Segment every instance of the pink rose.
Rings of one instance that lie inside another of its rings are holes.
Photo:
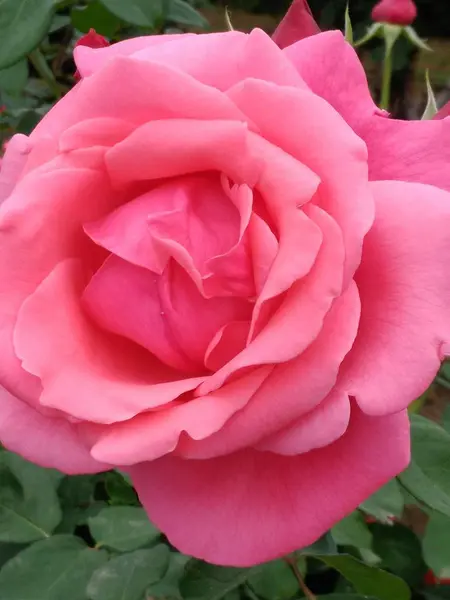
[[[382,118],[370,98],[362,67],[340,33],[318,34],[281,51],[262,31],[251,33],[142,37],[101,49],[78,47],[74,54],[83,79],[43,120],[29,138],[17,135],[9,144],[2,175],[3,204],[0,210],[0,380],[4,387],[0,408],[0,438],[7,447],[40,464],[72,473],[94,472],[117,465],[128,470],[151,519],[181,551],[221,564],[248,565],[276,557],[312,542],[409,463],[409,427],[406,406],[426,389],[438,368],[450,336],[448,257],[450,248],[450,189],[448,120],[407,124]]]

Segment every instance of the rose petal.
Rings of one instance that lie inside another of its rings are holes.
[[[1,161],[0,180],[0,202],[3,202],[12,192],[25,166],[29,154],[32,148],[32,144],[26,136],[21,134],[15,134],[8,142],[6,152]]]
[[[323,325],[323,321],[335,298],[342,292],[342,274],[344,259],[344,252],[341,232],[335,222],[324,211],[312,205],[308,207],[309,218],[320,227],[325,236],[312,272],[290,288],[278,309],[255,339],[236,357],[219,370],[200,386],[198,393],[205,394],[221,386],[228,377],[237,371],[246,367],[263,364],[284,362],[296,358],[315,340]],[[296,335],[292,336],[292,331],[297,331]]]
[[[155,120],[139,127],[127,138],[109,151],[106,156],[106,164],[112,180],[116,185],[121,185],[134,181],[148,181],[206,171],[219,171],[227,175],[235,183],[246,184],[253,188],[259,175],[260,166],[247,151],[247,129],[245,123],[221,120],[212,121],[189,119]]]
[[[144,413],[128,421],[108,427],[94,427],[91,433],[98,437],[90,452],[98,460],[107,460],[117,464],[126,465],[133,464],[146,460],[153,460],[173,451],[178,443],[182,432],[186,432],[192,439],[203,439],[220,429],[228,419],[245,405],[267,377],[271,370],[272,366],[264,366],[249,373],[211,394],[152,413]]]
[[[296,359],[276,366],[265,382],[248,404],[241,410],[216,434],[199,442],[183,439],[176,452],[186,458],[209,458],[231,453],[258,443],[266,437],[284,429],[319,405],[327,396],[335,385],[339,369],[344,358],[352,346],[358,329],[360,310],[360,302],[356,286],[353,282],[344,294],[338,298],[325,318],[321,332],[311,347]]]
[[[314,172],[321,179],[317,201],[339,225],[343,233],[346,253],[345,282],[348,283],[360,261],[363,238],[373,222],[374,214],[373,199],[368,185],[367,164],[367,153],[364,143],[352,131],[338,114],[322,99],[310,93],[290,88],[284,88],[260,81],[246,81],[229,91],[229,95],[238,106],[258,127],[262,136],[267,140],[290,154]],[[291,135],[294,130],[298,135]]]
[[[40,413],[11,395],[5,389],[0,389],[0,440],[4,447],[13,452],[19,453],[24,458],[46,468],[53,468],[72,475],[97,472],[109,469],[111,467],[93,459],[88,450],[82,443],[76,431],[76,426],[61,418],[51,418]]]
[[[101,254],[82,231],[82,222],[100,217],[111,200],[109,184],[106,177],[102,173],[86,170],[64,169],[59,170],[54,162],[51,172],[36,170],[20,181],[11,195],[0,208],[0,244],[2,250],[0,256],[0,348],[1,354],[0,383],[15,395],[30,402],[35,402],[40,392],[40,382],[23,370],[13,348],[12,334],[19,307],[60,260],[75,255],[82,256],[88,266],[95,264]],[[63,189],[64,202],[60,201]],[[86,201],[80,203],[80,197]]]
[[[247,566],[271,560],[310,544],[355,508],[372,493],[407,466],[409,459],[409,423],[406,411],[381,418],[367,417],[354,406],[348,431],[342,438],[327,447],[294,457],[286,457],[250,449],[212,460],[190,460],[168,457],[134,466],[129,469],[134,484],[152,522],[166,534],[172,544],[182,552],[217,564]]]
[[[189,372],[202,372],[206,350],[217,330],[230,321],[250,319],[252,306],[244,299],[230,297],[205,299],[182,268],[172,261],[159,276],[112,255],[90,282],[83,293],[83,304],[92,318],[105,329],[134,341],[147,349],[165,363],[177,369]]]
[[[450,194],[430,186],[397,182],[377,182],[372,185],[376,202],[376,217],[374,225],[365,240],[363,260],[356,279],[362,302],[361,323],[356,341],[342,368],[342,387],[357,400],[362,410],[369,414],[382,415],[403,409],[426,390],[434,378],[443,357],[443,345],[450,342],[450,283],[447,258],[450,252]]]
[[[31,135],[33,141],[44,136],[57,137],[70,127],[84,120],[110,117],[124,120],[136,126],[155,120],[179,117],[191,119],[201,119],[246,120],[239,110],[220,92],[195,80],[186,74],[158,63],[147,63],[124,56],[117,56],[95,75],[84,79],[59,101],[40,122]],[[80,47],[78,51],[87,49]]]
[[[180,395],[197,387],[203,378],[180,379],[178,374],[160,363],[138,347],[123,339],[106,335],[97,330],[81,310],[80,297],[86,283],[86,276],[77,260],[62,261],[25,302],[20,309],[14,334],[15,349],[25,369],[41,379],[43,387],[40,403],[44,406],[56,408],[78,419],[110,423],[128,419],[141,412],[170,402]]]
[[[187,35],[189,36],[194,34],[175,34],[171,35],[166,34],[162,35],[141,36],[120,41],[111,45],[106,48],[97,49],[83,46],[74,48],[74,56],[77,67],[82,77],[87,77],[106,66],[112,59],[119,56],[123,56],[127,57],[148,47],[155,45],[159,47],[163,44],[169,43]]]
[[[223,91],[240,81],[250,78],[268,80],[280,85],[288,85],[306,88],[304,83],[296,70],[266,33],[259,29],[254,29],[249,35],[237,31],[202,35],[191,37],[182,37],[170,44],[148,47],[134,54],[133,58],[145,61],[161,63],[191,75],[194,79]]]
[[[282,49],[306,37],[312,36],[320,33],[320,29],[316,23],[306,0],[293,0],[293,1],[286,14],[272,36],[273,41]]]
[[[450,174],[446,167],[450,160],[450,146],[447,142],[450,135],[450,120],[422,121],[404,121],[387,118],[383,112],[378,109],[371,98],[364,69],[356,53],[339,32],[328,32],[304,40],[286,49],[285,53],[297,68],[302,77],[315,93],[322,97],[340,113],[354,130],[367,144],[369,160],[369,179],[374,180],[400,180],[426,183],[450,190]]]
[[[334,389],[317,407],[284,429],[264,439],[257,446],[258,450],[268,451],[287,456],[294,456],[327,446],[344,435],[350,421],[350,402],[347,394],[338,389]]]

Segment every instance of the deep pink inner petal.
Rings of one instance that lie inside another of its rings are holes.
[[[94,276],[84,291],[83,304],[91,317],[103,328],[137,342],[167,364],[177,369],[190,372],[204,372],[205,353],[216,332],[230,321],[249,320],[253,304],[246,299],[226,297],[204,298],[183,268],[172,260],[160,275],[124,261],[113,255]]]
[[[161,274],[171,258],[182,264],[205,296],[255,296],[254,283],[246,233],[252,209],[252,192],[246,185],[230,185],[227,179],[216,173],[203,173],[176,178],[160,185],[138,198],[122,206],[101,220],[87,225],[84,230],[98,244],[127,261]]]

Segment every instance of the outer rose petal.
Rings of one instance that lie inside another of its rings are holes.
[[[307,88],[295,68],[266,33],[259,29],[254,29],[249,35],[237,31],[222,33],[205,34],[193,37],[182,37],[172,44],[147,48],[133,55],[136,59],[166,64],[190,75],[201,82],[224,91],[244,79],[252,78],[271,81],[277,84]]]
[[[55,268],[36,290],[21,306],[14,334],[14,342],[17,355],[22,359],[23,368],[42,379],[43,391],[38,401],[43,405],[58,409],[78,419],[110,424],[129,419],[139,413],[168,403],[199,385],[205,378],[186,378],[159,362],[147,352],[125,339],[103,333],[91,322],[81,308],[80,299],[87,280],[79,261],[70,259],[58,264]]]
[[[180,551],[217,564],[247,566],[273,559],[310,544],[362,502],[368,496],[407,466],[409,459],[409,423],[406,411],[381,418],[367,417],[355,406],[352,410],[350,425],[345,435],[329,446],[299,456],[289,457],[249,449],[216,459],[204,460],[186,460],[169,457],[128,468],[134,484],[150,518]]]
[[[376,217],[374,225],[365,239],[362,264],[355,278],[361,296],[362,312],[357,339],[341,370],[341,385],[359,404],[366,413],[376,415],[388,414],[405,408],[413,398],[420,396],[430,384],[443,358],[444,345],[450,342],[450,281],[448,263],[450,252],[450,194],[434,187],[400,182],[377,182],[372,185],[376,202]]]
[[[435,116],[434,119],[437,120],[443,119],[449,116],[450,116],[450,101],[443,106]]]
[[[76,431],[76,426],[63,419],[44,416],[26,404],[11,395],[5,389],[0,389],[0,442],[9,450],[18,453],[25,458],[47,468],[54,468],[69,474],[93,473],[109,469],[110,466],[97,462],[90,454],[87,448],[83,444]]]
[[[236,104],[258,127],[262,137],[291,155],[314,172],[321,180],[316,202],[339,224],[343,234],[346,252],[345,281],[349,281],[360,261],[363,238],[373,222],[373,201],[368,184],[367,165],[367,151],[363,142],[352,131],[341,117],[323,100],[313,94],[292,88],[277,86],[261,81],[250,80],[242,82],[230,90],[228,94]]]
[[[314,92],[329,102],[344,118],[354,130],[367,144],[369,160],[369,179],[374,180],[400,180],[427,183],[450,190],[450,172],[447,167],[450,161],[450,120],[414,121],[403,121],[386,118],[373,102],[371,98],[364,70],[355,51],[344,39],[340,32],[329,32],[312,37],[286,48],[285,53],[296,66],[300,74]]]
[[[55,168],[50,172],[38,169],[19,182],[11,195],[0,207],[0,353],[1,357],[0,372],[0,383],[15,395],[32,403],[40,394],[40,381],[23,370],[13,348],[12,334],[18,311],[22,303],[36,288],[59,261],[74,255],[83,256],[88,266],[100,258],[96,248],[82,231],[82,224],[88,220],[99,218],[110,201],[109,184],[104,174],[89,170],[58,169],[58,162],[53,162],[45,169]],[[64,189],[64,202],[60,201]],[[79,202],[80,198],[84,198],[86,202]]]
[[[161,64],[146,62],[123,56],[117,56],[107,64],[94,76],[84,79],[59,101],[40,122],[31,135],[32,141],[46,136],[58,137],[70,127],[86,119],[110,117],[127,121],[137,126],[152,120],[177,118],[238,120],[245,121],[244,116],[224,94],[213,88],[202,84],[186,74]]]
[[[357,331],[360,313],[360,303],[356,285],[352,282],[348,289],[335,302],[325,318],[321,332],[313,344],[296,359],[276,366],[261,387],[247,404],[215,434],[206,439],[200,441],[184,438],[177,448],[177,454],[185,458],[198,458],[202,459],[225,455],[259,443],[264,439],[290,426],[300,418],[314,410],[327,396],[335,385],[340,365],[353,344]]]
[[[291,5],[288,11],[277,28],[272,37],[273,41],[281,48],[288,46],[303,38],[318,34],[320,30],[313,16],[306,0],[294,0]]]
[[[32,148],[30,141],[25,135],[17,134],[10,139],[8,143],[6,152],[1,162],[0,179],[0,202],[4,201],[12,192],[25,166],[28,156]]]
[[[257,446],[257,450],[265,450],[288,456],[293,456],[326,446],[338,439],[344,434],[348,426],[350,418],[350,401],[347,394],[336,387],[317,407],[291,424],[286,428],[265,439]]]

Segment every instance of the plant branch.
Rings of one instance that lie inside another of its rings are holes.
[[[317,600],[316,597],[306,585],[302,575],[295,560],[291,555],[284,557],[285,562],[289,565],[292,571],[298,582],[299,586],[301,590],[304,594],[307,600]]]

